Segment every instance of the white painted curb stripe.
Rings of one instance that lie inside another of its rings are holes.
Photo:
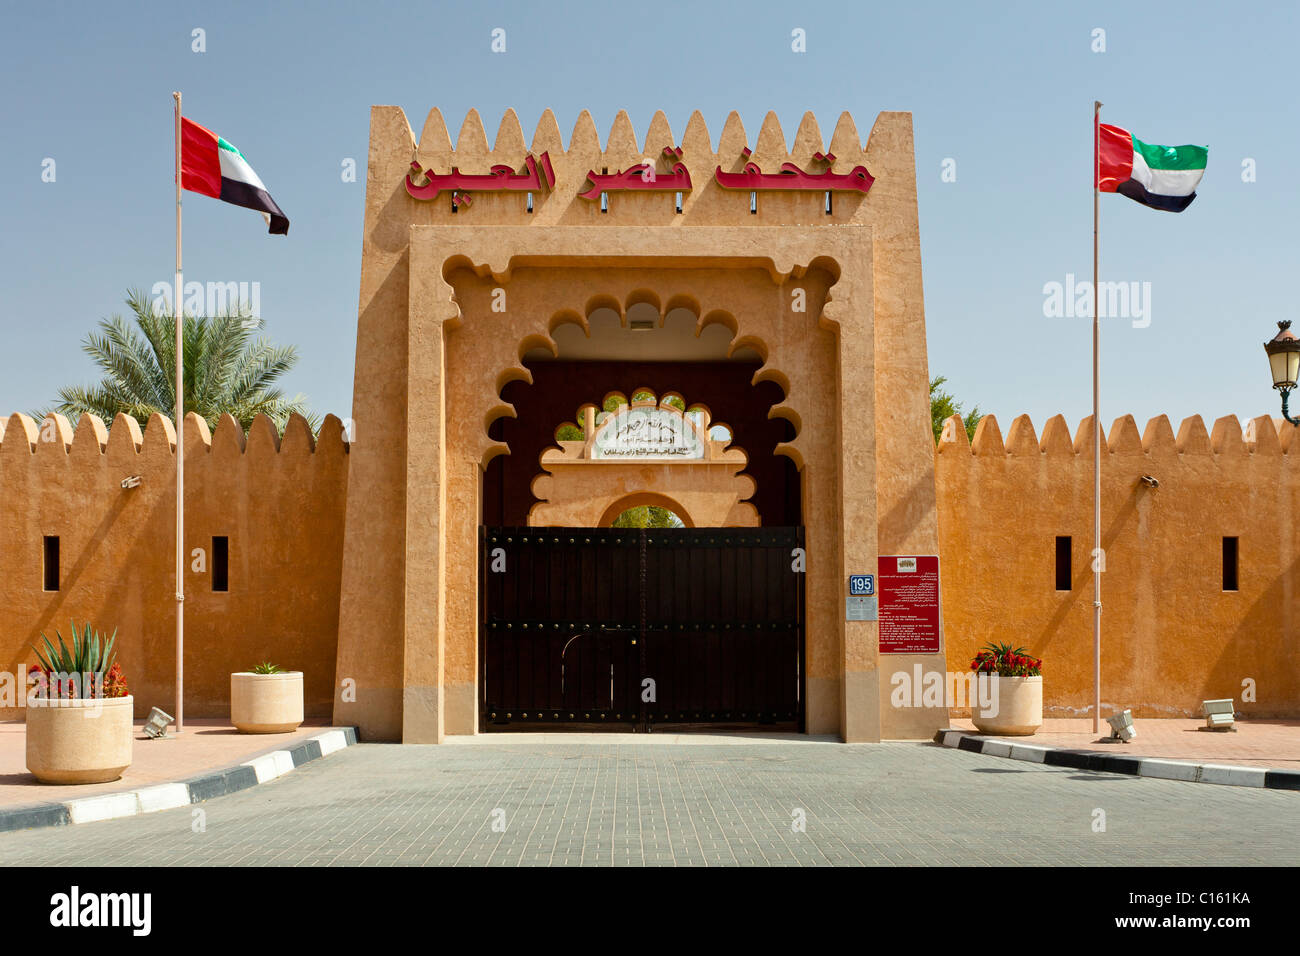
[[[259,784],[267,782],[294,770],[294,765],[290,751],[280,750],[262,756],[250,761],[242,763],[241,766],[251,767],[254,771]]]
[[[1206,764],[1200,766],[1200,782],[1263,788],[1265,784],[1265,769]]]
[[[1018,760],[1039,763],[1043,763],[1049,748],[1039,746],[1022,744],[1010,744],[1010,758]]]
[[[1200,775],[1198,765],[1153,758],[1145,758],[1140,761],[1138,772],[1139,776],[1183,781],[1188,782],[1197,782]]]
[[[146,813],[169,809],[187,805],[191,802],[189,788],[185,783],[170,783],[147,788],[136,792],[139,803],[139,813]]]
[[[343,730],[331,730],[310,738],[318,743],[322,757],[343,749],[348,746],[347,737]]]
[[[137,792],[128,792],[76,799],[65,803],[69,813],[70,822],[74,824],[99,821],[135,815],[139,809]]]

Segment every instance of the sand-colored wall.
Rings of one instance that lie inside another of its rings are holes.
[[[155,705],[171,712],[174,700],[175,646],[174,552],[175,436],[171,421],[155,414],[142,432],[135,420],[119,415],[108,432],[95,416],[82,416],[75,434],[61,416],[39,424],[17,413],[0,424],[0,499],[7,503],[0,515],[0,670],[17,674],[36,659],[29,648],[42,632],[67,631],[69,619],[88,620],[107,633],[117,629],[116,648],[140,717]],[[333,696],[348,455],[340,420],[330,415],[315,440],[301,417],[291,419],[282,439],[268,419],[258,417],[247,436],[228,415],[210,437],[205,422],[191,414],[185,424],[185,547],[208,551],[208,573],[192,571],[193,557],[186,560],[185,714],[194,717],[228,717],[230,674],[266,660],[304,672],[307,714],[328,717]],[[212,592],[211,537],[230,538],[229,592]],[[60,537],[60,591],[43,591],[42,539],[48,535]],[[22,718],[21,709],[0,709],[0,718]],[[123,490],[121,481],[139,475],[140,487]]]
[[[1124,416],[1103,436],[1102,521],[1105,570],[1102,576],[1102,716],[1124,708],[1151,717],[1199,715],[1202,699],[1235,697],[1242,712],[1264,716],[1300,717],[1300,648],[1294,628],[1300,611],[1295,585],[1300,546],[1292,516],[1300,506],[1300,447],[1289,424],[1280,434],[1267,415],[1241,425],[1235,417],[1220,418],[1209,432],[1199,416],[1184,420],[1176,433],[1165,415],[1151,420],[1140,435],[1132,416]],[[1061,415],[1046,422],[1040,438],[1026,415],[1015,419],[1004,438],[995,418],[987,416],[969,444],[959,421],[947,429],[936,458],[943,610],[950,668],[965,670],[973,653],[988,640],[1019,643],[1044,660],[1044,710],[1048,716],[1089,716],[1093,697],[1093,437],[1090,417],[1072,435]],[[1222,537],[1240,538],[1239,591],[1222,591]],[[1055,538],[1072,536],[1072,589],[1055,589]],[[1255,702],[1243,700],[1243,679],[1255,681]],[[1140,481],[1145,474],[1159,481],[1154,489]]]

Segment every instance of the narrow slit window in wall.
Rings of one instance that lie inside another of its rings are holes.
[[[229,592],[229,540],[227,536],[213,536],[212,541],[212,562],[211,566],[212,574],[212,591],[217,592]]]
[[[1072,536],[1056,536],[1056,542],[1055,587],[1057,591],[1068,591],[1072,589]]]
[[[1226,536],[1222,538],[1222,591],[1239,591],[1239,538],[1235,536],[1230,537]]]
[[[44,579],[43,590],[50,592],[60,590],[60,540],[58,536],[43,536],[43,569]]]

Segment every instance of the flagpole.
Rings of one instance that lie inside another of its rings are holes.
[[[184,488],[183,354],[182,273],[182,131],[181,92],[174,92],[175,112],[176,259],[173,304],[175,331],[175,361],[176,491],[175,593],[176,607],[176,646],[175,727],[178,734],[183,732],[183,679],[184,613],[183,544],[184,522],[183,500]]]
[[[1099,182],[1100,167],[1099,146],[1099,113],[1102,103],[1094,100],[1094,164],[1093,307],[1092,349],[1094,460],[1093,474],[1094,494],[1094,536],[1093,567],[1094,586],[1093,619],[1094,653],[1094,733],[1100,733],[1101,671],[1101,570],[1104,560],[1101,537],[1101,437],[1099,403]]]

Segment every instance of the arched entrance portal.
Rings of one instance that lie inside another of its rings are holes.
[[[528,378],[508,382],[500,396],[515,412],[496,419],[488,433],[509,451],[492,459],[484,475],[483,522],[484,597],[481,615],[480,730],[700,727],[802,728],[804,716],[803,594],[798,469],[777,447],[798,437],[791,421],[771,414],[786,396],[774,380],[753,384],[761,362],[751,349],[733,347],[735,329],[717,320],[701,333],[699,317],[683,307],[665,312],[634,301],[623,314],[606,305],[596,305],[581,328],[573,321],[551,329],[554,350],[533,348],[524,357]],[[649,507],[681,519],[616,527],[616,518]]]

